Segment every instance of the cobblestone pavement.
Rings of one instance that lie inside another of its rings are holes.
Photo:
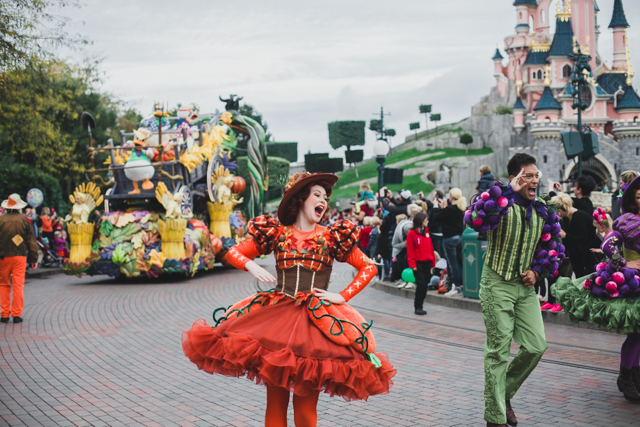
[[[78,279],[61,275],[27,281],[25,323],[0,325],[0,425],[36,425],[261,426],[265,404],[265,389],[246,380],[207,375],[191,364],[181,352],[181,332],[202,316],[209,321],[214,308],[228,305],[256,291],[255,282],[247,273],[221,268],[190,280],[171,280],[116,282],[100,277]],[[427,305],[428,315],[420,318],[412,314],[412,301],[367,288],[350,302],[368,319],[372,319],[379,350],[386,351],[398,372],[389,395],[371,397],[368,402],[348,402],[321,394],[319,406],[320,426],[483,426],[483,369],[482,365],[483,325],[480,313]],[[625,402],[615,384],[619,359],[619,349],[624,337],[615,334],[555,325],[547,325],[549,348],[540,364],[512,402],[522,427],[556,425],[623,426],[640,425],[640,406]],[[352,268],[342,264],[335,264],[332,291],[342,290],[352,276]],[[272,270],[273,260],[258,261]]]

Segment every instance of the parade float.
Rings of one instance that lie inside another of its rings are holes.
[[[143,119],[140,126],[131,133],[120,131],[120,144],[116,145],[111,138],[105,146],[95,146],[91,134],[96,122],[89,113],[83,113],[81,121],[89,136],[88,152],[92,165],[87,171],[88,183],[81,184],[69,198],[73,205],[67,226],[71,243],[69,260],[63,266],[66,273],[72,275],[107,275],[113,277],[156,277],[165,273],[179,273],[191,276],[200,271],[213,269],[216,260],[226,266],[225,256],[228,250],[244,232],[243,216],[237,209],[240,202],[249,217],[260,214],[267,183],[267,160],[264,129],[257,121],[238,113],[240,100],[232,96],[227,101],[226,112],[200,116],[198,105],[179,106],[172,115],[159,103],[155,104],[153,114]],[[234,160],[240,150],[246,163],[248,181],[237,175],[238,165]],[[104,167],[96,168],[96,159],[102,153],[108,154]],[[238,140],[243,140],[243,149],[238,148]]]

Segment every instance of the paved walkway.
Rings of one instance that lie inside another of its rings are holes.
[[[210,321],[213,308],[229,305],[255,291],[255,283],[248,274],[222,268],[190,280],[116,282],[100,277],[78,279],[61,275],[27,280],[25,322],[21,324],[0,324],[0,425],[191,426],[262,426],[265,401],[264,388],[242,379],[212,376],[198,370],[182,354],[180,336],[200,316]],[[321,394],[319,412],[321,426],[482,426],[483,396],[482,349],[484,334],[480,313],[429,305],[426,317],[413,316],[411,301],[367,288],[350,302],[368,319],[373,319],[378,348],[387,352],[398,372],[389,395],[371,397],[368,402],[349,402]],[[609,333],[556,325],[547,325],[548,350],[541,363],[513,401],[521,426],[573,425],[606,427],[639,425],[640,407],[624,401],[615,384],[619,359],[619,349],[624,337]],[[341,290],[352,277],[352,268],[336,263],[331,290]],[[261,260],[265,266],[273,266],[273,260]]]

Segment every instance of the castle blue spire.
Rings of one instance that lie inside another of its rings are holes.
[[[621,100],[615,109],[617,110],[626,109],[640,109],[640,97],[632,86],[628,86]]]
[[[499,50],[499,48],[496,48],[496,51],[492,59],[495,60],[499,59],[502,60],[503,58]]]
[[[540,99],[536,106],[533,110],[535,111],[542,110],[554,109],[558,110],[562,110],[562,108],[553,95],[549,87],[546,86]]]
[[[515,0],[513,4],[514,6],[521,5],[528,5],[537,6],[537,1],[535,0]]]
[[[625,13],[623,7],[622,0],[615,0],[614,5],[613,13],[611,21],[608,28],[620,28],[618,27],[628,28],[629,25],[626,19]]]
[[[520,97],[518,97],[512,109],[514,110],[518,110],[518,109],[522,110],[526,110],[526,108],[523,103]]]
[[[573,37],[574,35],[571,18],[565,21],[557,17],[556,24],[556,30],[551,47],[548,53],[548,56],[570,56],[573,52]]]

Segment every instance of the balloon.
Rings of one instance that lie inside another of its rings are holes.
[[[414,272],[411,268],[407,268],[402,272],[401,277],[403,281],[410,283],[415,283],[415,277]]]
[[[26,199],[27,203],[32,207],[35,208],[39,206],[43,203],[44,197],[42,191],[37,188],[32,188],[27,192]]]

